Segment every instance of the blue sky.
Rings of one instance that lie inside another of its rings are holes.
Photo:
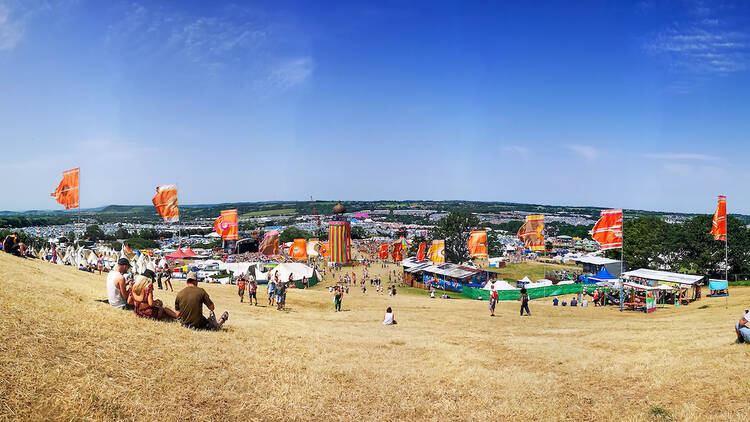
[[[0,158],[2,210],[59,209],[50,194],[65,169],[81,166],[81,206],[149,203],[156,185],[178,183],[181,203],[324,199],[461,199],[712,212],[717,194],[727,194],[730,212],[750,213],[750,176],[744,167],[750,156],[750,73],[750,5],[746,2],[655,1],[625,2],[305,2],[127,2],[0,0]]]

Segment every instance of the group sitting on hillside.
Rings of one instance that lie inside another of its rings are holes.
[[[737,335],[736,343],[741,343],[750,344],[750,311],[746,310],[735,326],[736,335]]]
[[[7,236],[4,240],[2,245],[3,251],[18,256],[26,256],[26,248],[24,243],[20,242],[19,233],[15,232]]]
[[[173,321],[179,319],[183,326],[194,329],[219,330],[228,319],[229,313],[225,312],[217,322],[214,312],[215,307],[208,294],[205,290],[197,286],[197,275],[193,272],[187,273],[187,287],[180,291],[176,297],[174,310],[164,306],[161,300],[153,298],[153,282],[151,278],[143,275],[136,276],[134,282],[128,283],[125,278],[131,266],[129,260],[121,258],[113,270],[108,274],[106,282],[108,302],[111,306],[121,309],[132,309],[139,317],[162,321]],[[208,318],[203,317],[203,304],[209,309],[210,313]]]

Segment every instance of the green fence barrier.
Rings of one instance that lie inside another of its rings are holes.
[[[319,281],[315,275],[307,280],[308,288],[315,286]],[[294,283],[296,288],[301,289],[305,288],[304,287],[302,281],[303,280],[295,280]]]
[[[582,293],[584,286],[588,292],[592,292],[598,288],[608,291],[608,288],[601,288],[594,285],[580,284],[567,284],[565,285],[555,285],[543,287],[532,288],[526,289],[530,299],[554,296],[558,296],[572,294]],[[489,300],[490,290],[486,290],[464,286],[462,288],[462,295],[474,299]],[[507,300],[520,300],[520,290],[498,290],[498,296],[500,301]]]

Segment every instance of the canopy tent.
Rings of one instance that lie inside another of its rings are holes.
[[[191,248],[192,247],[188,247],[184,252],[183,250],[183,254],[185,258],[198,256],[198,254],[194,252]]]
[[[489,282],[485,284],[486,285],[482,288],[485,290],[490,290],[494,286],[495,290],[518,290],[518,289],[511,285],[511,284],[504,280],[498,280],[493,283]]]
[[[629,271],[623,274],[624,278],[630,281],[638,281],[642,283],[647,282],[651,284],[666,284],[688,286],[694,286],[702,282],[705,278],[705,276],[676,273],[646,269],[637,269],[639,270]]]
[[[298,288],[302,287],[301,282],[303,277],[307,279],[308,283],[308,286],[314,286],[320,279],[320,277],[314,269],[302,263],[281,263],[272,270],[268,272],[268,280],[275,280],[277,273],[279,282],[287,282],[291,273],[292,275],[292,279]]]
[[[527,277],[529,276],[525,276],[523,279],[519,280],[518,281],[522,283],[531,283],[531,280]]]
[[[181,259],[186,257],[185,253],[179,248],[176,251],[164,257],[167,259]]]
[[[602,270],[594,276],[589,276],[587,279],[587,283],[592,283],[603,282],[610,281],[618,279],[613,276],[608,272],[606,267],[602,267]]]

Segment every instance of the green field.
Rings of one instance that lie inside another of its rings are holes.
[[[244,218],[260,217],[277,216],[283,216],[296,215],[297,213],[296,209],[292,208],[284,208],[280,209],[276,209],[264,210],[255,211],[243,214],[239,217]]]
[[[499,277],[503,279],[520,280],[525,276],[529,277],[533,281],[544,278],[545,270],[566,270],[573,271],[580,270],[580,267],[574,266],[554,264],[545,264],[533,262],[524,262],[522,263],[509,263],[503,268],[486,268],[486,270],[492,272],[500,274]]]

